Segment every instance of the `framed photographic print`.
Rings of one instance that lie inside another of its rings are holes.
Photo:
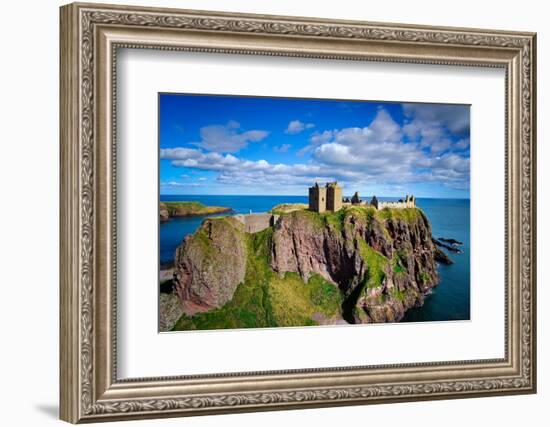
[[[160,297],[159,302],[160,331],[168,331],[378,323],[405,321],[470,320],[470,196],[470,114],[468,105],[409,103],[163,93],[159,95],[160,189],[159,218]],[[418,199],[413,195],[419,191],[426,196]],[[243,128],[243,118],[252,128]],[[441,281],[445,285],[433,290]]]
[[[535,34],[527,33],[102,5],[74,4],[61,7],[61,418],[74,423],[95,421],[528,393],[536,391],[535,279],[536,275],[535,94]]]

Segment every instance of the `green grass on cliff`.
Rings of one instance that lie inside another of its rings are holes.
[[[418,208],[410,208],[400,209],[390,208],[386,208],[381,210],[376,211],[376,217],[381,220],[390,219],[401,219],[406,221],[411,222],[417,219],[422,216],[422,211]]]
[[[201,249],[205,255],[205,260],[210,260],[210,255],[212,255],[215,249],[212,247],[212,243],[208,235],[208,229],[207,225],[218,226],[222,223],[226,223],[229,227],[234,228],[236,221],[234,218],[227,216],[223,217],[212,217],[207,219],[203,222],[203,226],[199,227],[193,236],[193,241],[198,243],[201,245]],[[217,262],[215,257],[211,262]]]
[[[312,223],[319,227],[326,227],[338,233],[342,232],[344,225],[345,217],[352,216],[359,219],[365,219],[369,225],[373,220],[377,220],[381,222],[388,219],[401,219],[410,222],[424,216],[423,212],[418,208],[409,208],[403,209],[387,208],[378,210],[371,206],[345,206],[337,212],[329,212],[317,213],[308,210],[306,204],[280,204],[271,209],[271,213],[283,215],[287,214],[302,215],[312,219]],[[382,227],[382,232],[387,233],[386,227]]]
[[[343,229],[344,220],[346,215],[346,209],[341,209],[340,211],[334,212],[329,212],[321,214],[325,224],[331,231],[341,234]]]
[[[332,232],[336,234],[341,234],[344,229],[346,221],[346,218],[352,216],[359,220],[364,219],[369,225],[375,216],[376,210],[371,207],[347,206],[336,212],[325,212],[320,214],[313,212],[310,213],[315,216],[319,226],[327,227]]]
[[[210,254],[212,251],[212,246],[205,227],[199,227],[197,231],[195,233],[193,237],[193,240],[199,243],[200,243],[201,247],[206,255]]]
[[[399,251],[397,251],[394,255],[391,261],[393,272],[398,274],[403,273],[405,273],[404,262],[404,255]]]
[[[232,300],[220,308],[197,314],[192,317],[183,314],[172,330],[200,330],[234,328],[250,328],[276,326],[272,319],[268,293],[268,286],[271,274],[267,260],[267,241],[271,238],[272,227],[250,236],[247,242],[248,248],[248,255],[245,281],[238,286]]]
[[[431,278],[429,274],[425,271],[420,273],[420,277],[423,283],[425,284],[429,284],[431,282]]]
[[[394,297],[396,300],[400,301],[404,301],[407,291],[401,291],[395,287],[390,290],[390,295]]]
[[[289,203],[285,204],[280,204],[273,207],[269,212],[275,214],[285,214],[298,210],[304,210],[308,209],[308,205],[307,204],[297,203]]]
[[[366,288],[377,288],[381,286],[386,275],[385,271],[390,262],[385,256],[371,247],[362,239],[357,239],[358,248],[361,256],[367,264],[368,268],[366,283]]]
[[[393,272],[398,274],[402,273],[406,272],[405,271],[402,265],[401,265],[397,263],[393,264]]]
[[[325,223],[322,213],[321,215],[315,212],[307,210],[303,210],[301,211],[297,211],[292,213],[292,215],[299,215],[308,219],[313,226],[319,230],[323,229],[325,225]]]
[[[170,216],[179,216],[206,215],[228,211],[229,209],[224,207],[216,206],[207,206],[199,202],[194,202],[176,201],[174,202],[161,202],[160,205],[166,207],[167,210]]]
[[[312,320],[313,313],[319,313],[328,318],[334,317],[339,315],[342,301],[342,294],[336,286],[328,282],[318,275],[313,275],[305,284],[297,273],[286,273],[281,279],[277,274],[270,280],[270,300],[275,322],[278,326],[292,326],[313,325],[318,324]]]
[[[320,313],[327,318],[339,315],[342,299],[340,291],[333,285],[317,275],[312,276],[306,284],[297,274],[288,273],[282,278],[269,267],[269,250],[273,229],[268,229],[247,236],[248,254],[245,281],[238,286],[232,300],[221,308],[198,314],[192,317],[183,314],[172,330],[199,330],[237,328],[251,328],[285,326],[304,326],[318,324],[311,318],[314,313]]]

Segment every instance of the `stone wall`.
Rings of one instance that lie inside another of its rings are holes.
[[[408,208],[412,208],[416,207],[415,201],[414,197],[409,198],[409,197],[404,201],[397,201],[393,202],[393,201],[390,202],[378,201],[378,209],[380,210],[385,208],[402,209]]]
[[[263,230],[271,226],[273,226],[280,216],[267,213],[264,214],[239,214],[234,216],[234,218],[243,224],[247,233],[255,233]]]

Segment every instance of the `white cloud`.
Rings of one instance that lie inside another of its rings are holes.
[[[334,132],[330,130],[326,130],[321,133],[317,132],[311,136],[310,140],[311,144],[316,145],[317,145],[328,142],[333,138]]]
[[[410,169],[417,157],[423,155],[415,144],[402,144],[402,132],[400,127],[392,118],[386,110],[380,109],[374,119],[368,127],[358,128],[347,128],[317,135],[315,139],[312,138],[312,144],[315,145],[322,141],[313,151],[313,157],[320,163],[335,167],[344,167],[370,174],[381,174],[400,173]]]
[[[299,156],[305,155],[313,150],[318,146],[331,140],[333,136],[333,130],[326,130],[322,132],[315,132],[310,138],[310,143],[298,151],[297,154]]]
[[[391,144],[385,148],[398,148],[394,144],[402,145],[401,142],[403,133],[399,124],[395,122],[389,113],[384,109],[379,109],[375,117],[370,125],[362,128],[356,127],[340,129],[328,130],[321,132],[317,132],[311,136],[309,145],[300,150],[299,154],[302,155],[312,151],[319,158],[327,157],[324,154],[330,155],[330,149],[321,147],[334,142],[354,149],[347,154],[354,155],[359,151],[368,150],[367,144]],[[340,148],[339,155],[343,154]]]
[[[196,149],[177,147],[178,148],[160,149],[160,158],[172,160],[172,165],[178,167],[186,167],[207,170],[220,170],[238,164],[239,160],[231,154],[227,154],[223,155],[215,152],[205,153],[203,151]]]
[[[464,105],[413,104],[404,104],[403,109],[407,122],[403,127],[404,134],[412,141],[419,142],[422,147],[426,147],[434,154],[440,154],[446,151],[464,150],[469,147],[469,134],[470,122],[469,107]],[[455,143],[451,137],[463,136]]]
[[[283,145],[273,147],[273,151],[277,152],[278,153],[286,153],[291,147],[291,145],[289,144],[281,144]]]
[[[466,105],[427,104],[405,104],[403,106],[403,110],[406,117],[415,119],[425,123],[439,124],[445,126],[448,130],[454,134],[462,134],[469,133],[470,123],[470,108]]]
[[[268,136],[269,132],[262,130],[239,131],[240,127],[239,123],[235,121],[230,121],[225,125],[212,125],[200,128],[201,141],[191,143],[194,145],[209,151],[225,153],[232,153],[237,152],[246,147],[249,142],[257,142],[263,140]]]
[[[303,164],[274,164],[262,159],[255,161],[238,158],[230,154],[223,155],[218,153],[206,153],[197,149],[173,148],[171,149],[161,149],[161,159],[171,160],[171,164],[176,167],[186,167],[194,169],[213,171],[219,172],[218,180],[227,181],[232,180],[236,183],[257,181],[262,182],[274,177],[288,181],[297,180],[301,182],[311,182],[313,178],[324,179],[333,179],[346,176],[356,176],[353,172],[345,172],[328,173],[321,165],[313,163]]]
[[[348,165],[355,164],[357,160],[356,156],[351,155],[350,148],[349,146],[336,143],[329,143],[322,145],[316,149],[314,154],[315,158],[319,160],[324,163],[330,162],[331,163],[343,165]]]
[[[454,148],[461,150],[469,149],[470,145],[470,138],[464,138],[459,140],[454,144]]]
[[[303,132],[304,130],[313,128],[315,125],[312,123],[306,123],[302,122],[299,120],[293,120],[289,122],[289,123],[286,130],[285,129],[285,133],[290,134],[297,134]]]
[[[175,188],[184,187],[198,187],[204,185],[199,183],[194,182],[188,183],[184,183],[176,181],[165,181],[160,183],[161,188],[162,187],[177,187]]]
[[[385,109],[381,108],[368,126],[327,130],[311,135],[309,145],[301,150],[301,154],[309,153],[308,160],[298,164],[276,164],[263,160],[247,160],[233,155],[181,147],[161,150],[161,158],[171,160],[172,166],[217,172],[217,181],[224,184],[248,186],[252,185],[262,188],[274,182],[281,188],[302,188],[316,181],[338,180],[347,188],[367,187],[377,185],[381,188],[405,188],[411,183],[438,182],[450,188],[469,189],[470,162],[467,153],[469,138],[465,137],[456,142],[451,141],[447,128],[438,122],[424,124],[414,119],[403,126],[399,125]],[[272,148],[276,151],[284,152],[291,148],[289,143]]]
[[[470,171],[470,162],[468,158],[465,158],[456,154],[450,154],[439,157],[423,159],[419,164],[420,166],[429,167],[440,173],[464,173]]]
[[[348,128],[323,132],[313,135],[307,150],[313,150],[312,156],[315,161],[331,170],[352,172],[362,175],[363,179],[371,183],[395,184],[399,183],[445,181],[459,183],[463,187],[469,180],[469,159],[447,150],[454,144],[447,136],[447,132],[437,127],[427,127],[416,129],[402,127],[392,119],[391,115],[381,108],[369,126],[361,128]],[[419,137],[417,142],[403,143],[403,136],[412,131],[418,132]],[[457,147],[469,147],[469,141],[461,140]],[[425,147],[430,147],[427,153]]]

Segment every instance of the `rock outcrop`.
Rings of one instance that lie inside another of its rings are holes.
[[[179,299],[176,294],[164,293],[161,292],[159,296],[159,330],[164,332],[166,331],[170,331],[181,316],[184,313]]]
[[[174,288],[182,304],[184,312],[191,315],[195,313],[221,307],[231,299],[237,287],[244,279],[246,271],[247,251],[247,245],[242,223],[230,217],[206,219],[195,234],[187,236],[181,245],[177,248],[175,257]]]
[[[173,217],[203,216],[231,212],[232,208],[217,206],[207,206],[197,202],[159,202],[159,213],[160,221],[166,221]]]
[[[438,263],[446,265],[450,265],[454,263],[452,259],[442,250],[436,247],[435,249],[434,256],[435,259]]]
[[[441,238],[441,237],[436,240],[438,240],[447,243],[448,243],[454,246],[460,246],[464,245],[464,243],[453,238]]]
[[[434,237],[433,242],[436,246],[438,246],[444,248],[450,252],[457,253],[461,253],[463,252],[459,249],[457,244],[450,244],[446,243],[440,239],[435,239]]]
[[[170,217],[170,214],[166,204],[161,202],[159,205],[159,214],[160,220],[161,222],[168,221]]]
[[[298,272],[305,282],[311,274],[319,274],[339,287],[345,296],[344,317],[349,323],[362,323],[400,321],[408,308],[422,305],[425,296],[438,282],[435,258],[435,251],[429,222],[423,213],[418,209],[376,211],[372,208],[350,208],[341,212],[322,216],[306,211],[298,211],[282,216],[275,226],[272,242],[271,266],[277,273]]]

